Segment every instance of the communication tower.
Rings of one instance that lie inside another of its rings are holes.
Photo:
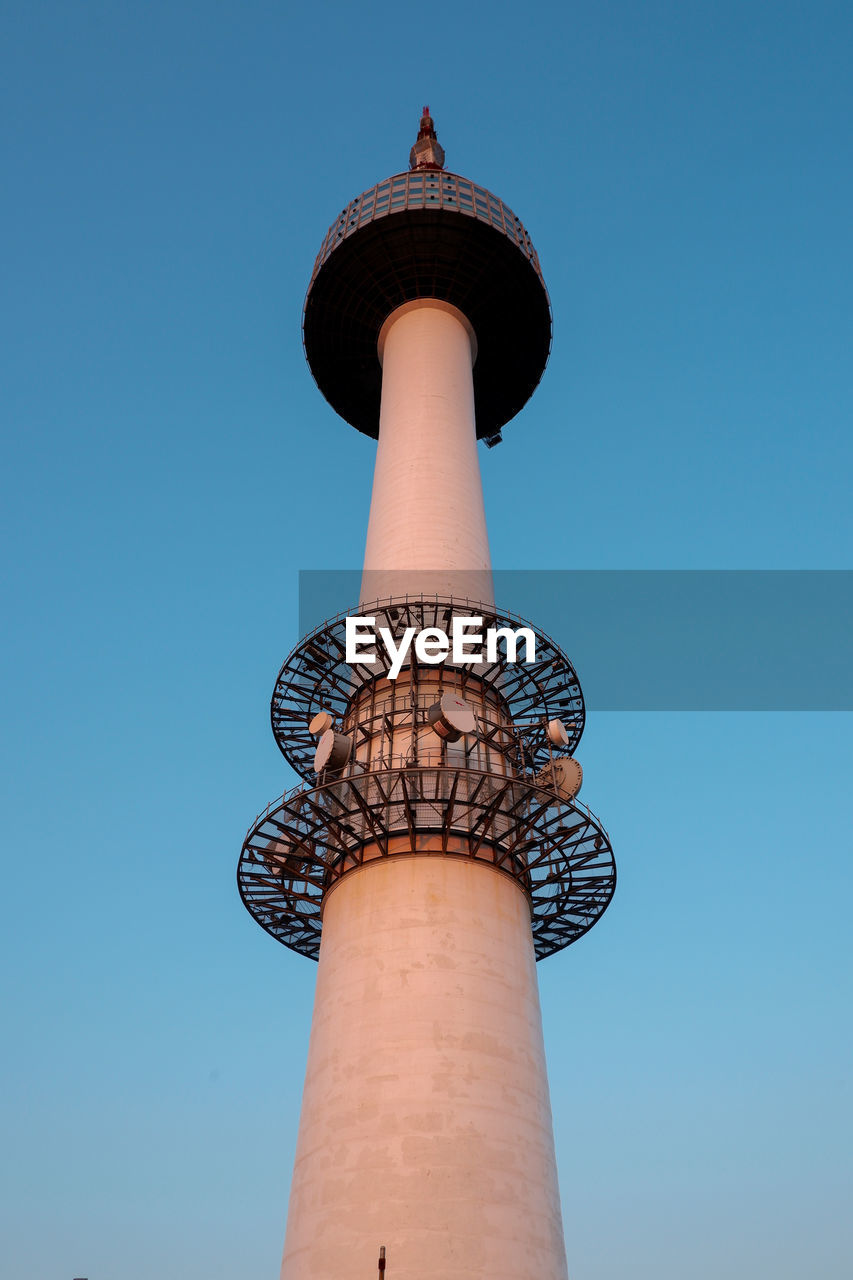
[[[282,1267],[282,1280],[349,1280],[371,1274],[379,1254],[389,1280],[566,1280],[566,1264],[535,962],[575,942],[602,916],[614,893],[616,874],[609,836],[577,796],[583,774],[574,756],[584,727],[585,703],[574,667],[558,645],[536,628],[536,661],[523,662],[507,636],[532,625],[495,603],[477,449],[478,437],[491,446],[536,389],[548,358],[551,336],[550,305],[536,251],[520,219],[493,193],[444,169],[444,155],[426,107],[407,171],[387,179],[352,200],[330,227],[316,260],[302,318],[305,353],[319,389],[342,418],[378,442],[360,602],[307,634],[284,662],[272,693],[272,729],[280,750],[304,782],[268,806],[248,831],[237,870],[241,898],[256,921],[283,945],[320,962]],[[408,628],[450,633],[455,619],[475,617],[503,638],[477,663],[408,659],[393,680],[388,650],[377,642],[372,661],[346,662],[346,619],[369,616],[398,642]]]

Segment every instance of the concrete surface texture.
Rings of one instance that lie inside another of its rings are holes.
[[[514,880],[486,864],[421,854],[377,860],[343,877],[327,898],[313,1021],[282,1271],[283,1280],[334,1280],[375,1274],[380,1244],[387,1246],[387,1280],[565,1280],[566,1270],[536,976],[527,899]]]
[[[473,333],[463,314],[449,304],[428,299],[403,305],[390,315],[380,334],[380,355],[383,370],[379,433],[361,592],[361,602],[414,594],[447,596],[491,603],[493,595],[489,549],[476,440],[472,370],[476,349]]]

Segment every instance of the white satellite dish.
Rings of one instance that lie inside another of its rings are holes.
[[[428,720],[435,733],[446,742],[457,742],[463,735],[475,733],[476,725],[474,713],[472,707],[453,692],[446,692],[441,696],[440,700],[429,709]]]
[[[343,768],[349,760],[352,752],[352,739],[348,736],[327,728],[320,738],[314,755],[314,771],[318,773],[328,770],[334,772]]]
[[[561,798],[565,800],[572,800],[580,791],[583,779],[583,771],[581,765],[574,757],[566,756],[549,762],[538,776],[537,781],[545,785],[552,786]]]
[[[567,747],[569,743],[569,733],[567,728],[561,720],[556,718],[549,721],[547,725],[547,735],[550,743],[556,747]]]
[[[313,716],[309,723],[309,733],[316,738],[321,737],[323,733],[332,728],[334,724],[334,717],[328,710],[321,710]]]

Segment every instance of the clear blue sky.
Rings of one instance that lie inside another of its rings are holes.
[[[349,197],[406,164],[422,103],[430,103],[450,167],[496,190],[523,218],[540,253],[556,319],[552,360],[535,400],[482,460],[495,564],[510,568],[851,568],[851,152],[853,12],[845,3],[372,4],[230,2],[8,3],[3,18],[2,518],[5,532],[3,1002],[0,1271],[17,1280],[216,1280],[275,1277],[279,1265],[315,968],[269,940],[238,903],[234,866],[252,816],[291,782],[268,729],[268,699],[280,662],[296,640],[297,570],[359,563],[374,446],[335,418],[313,385],[300,350],[300,307],[321,236]],[[598,714],[583,740],[584,796],[611,832],[621,873],[616,902],[588,938],[539,967],[572,1280],[841,1280],[853,1273],[850,1215],[850,715]]]

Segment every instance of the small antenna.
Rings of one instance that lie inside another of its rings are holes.
[[[411,170],[443,170],[445,161],[445,152],[438,142],[435,131],[434,122],[430,114],[428,106],[424,106],[416,141],[410,152],[409,162]]]
[[[384,1280],[384,1276],[386,1265],[386,1250],[384,1245],[381,1246],[379,1251],[378,1270],[379,1280]]]

